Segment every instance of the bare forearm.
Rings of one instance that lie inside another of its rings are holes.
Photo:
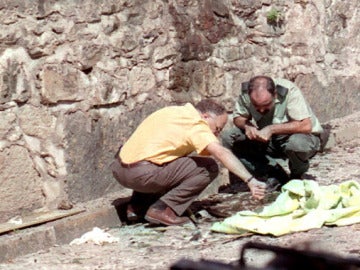
[[[244,166],[230,150],[224,147],[218,142],[211,142],[207,147],[208,152],[210,153],[217,159],[230,171],[246,182],[251,192],[252,196],[256,199],[261,199],[265,196],[266,184],[259,181],[252,176]]]
[[[297,121],[292,121],[287,123],[277,124],[273,124],[267,127],[271,130],[271,134],[284,134],[305,133],[310,133],[311,131],[311,123],[310,119],[303,119],[305,120]]]
[[[234,156],[230,150],[226,149],[225,151],[222,151],[222,154],[218,155],[218,158],[223,164],[227,169],[236,175],[246,183],[250,190],[252,195],[255,199],[260,199],[264,198],[266,189],[266,184],[257,180],[257,179],[252,176],[244,166],[237,158],[238,157]]]
[[[238,159],[230,150],[226,149],[223,149],[225,150],[221,152],[221,154],[217,156],[217,159],[230,171],[240,178],[245,181],[250,178],[251,178],[252,175],[250,173]]]
[[[248,119],[240,116],[233,119],[233,121],[234,125],[241,129],[245,129],[245,126],[248,125],[249,125],[248,120]]]

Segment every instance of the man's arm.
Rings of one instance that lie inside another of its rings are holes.
[[[232,152],[228,149],[224,147],[218,142],[212,142],[206,148],[208,152],[218,160],[230,171],[236,175],[244,181],[251,180],[247,183],[251,191],[253,197],[257,199],[261,199],[265,196],[266,184],[257,180],[257,179],[252,176],[244,166]]]
[[[267,126],[260,130],[259,130],[254,126],[250,123],[248,123],[248,119],[241,116],[239,116],[233,119],[234,124],[239,128],[244,130],[247,137],[251,140],[268,141],[272,135],[285,134],[289,134],[302,133],[306,134],[311,133],[312,129],[312,124],[310,118],[306,118],[302,120],[293,120],[289,122],[285,123],[278,124],[274,124]]]
[[[267,127],[271,130],[272,135],[273,134],[286,134],[303,133],[308,134],[306,133],[311,133],[312,128],[311,119],[307,118],[299,121],[293,120],[289,122],[281,124],[274,124]]]
[[[258,128],[251,123],[248,118],[241,116],[237,116],[237,117],[233,119],[234,125],[243,130],[244,130],[246,136],[251,140],[256,140],[263,141],[263,139],[259,136],[259,132]]]
[[[246,118],[242,116],[238,116],[234,118],[233,121],[233,122],[235,125],[236,126],[241,129],[245,129],[245,127],[248,123],[248,118]]]
[[[302,133],[306,134],[311,133],[312,127],[311,118],[307,118],[299,121],[293,120],[289,122],[280,124],[273,124],[265,127],[261,130],[258,131],[258,135],[261,140],[266,141],[270,140],[270,139],[272,135],[283,134],[289,134]]]

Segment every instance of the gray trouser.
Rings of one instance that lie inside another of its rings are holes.
[[[299,177],[307,171],[309,167],[309,159],[316,154],[320,147],[320,137],[312,134],[306,134],[278,135],[272,136],[271,140],[267,143],[251,140],[249,140],[241,129],[234,127],[223,132],[222,137],[222,141],[224,146],[232,150],[235,155],[241,160],[248,170],[254,173],[258,176],[265,175],[269,166],[274,164],[274,158],[288,159],[288,163],[292,178],[296,178]]]
[[[182,215],[189,206],[198,196],[212,181],[219,174],[219,167],[214,159],[206,157],[192,157],[181,157],[171,162],[161,165],[157,165],[150,162],[146,162],[131,168],[127,168],[121,165],[116,158],[111,165],[111,169],[116,180],[125,187],[132,189],[138,194],[146,194],[158,196],[158,198],[175,211],[178,215]]]

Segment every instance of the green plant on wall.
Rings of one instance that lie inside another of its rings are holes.
[[[282,12],[275,8],[271,8],[271,10],[267,12],[266,16],[267,18],[267,23],[274,26],[281,26],[281,25],[283,21],[283,17]]]

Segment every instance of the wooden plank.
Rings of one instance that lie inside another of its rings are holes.
[[[32,213],[28,215],[19,218],[20,221],[21,219],[21,223],[17,224],[8,222],[0,224],[0,234],[1,234],[12,231],[36,225],[38,225],[51,221],[74,215],[85,211],[85,209],[71,209],[69,210],[56,210],[45,212]]]

